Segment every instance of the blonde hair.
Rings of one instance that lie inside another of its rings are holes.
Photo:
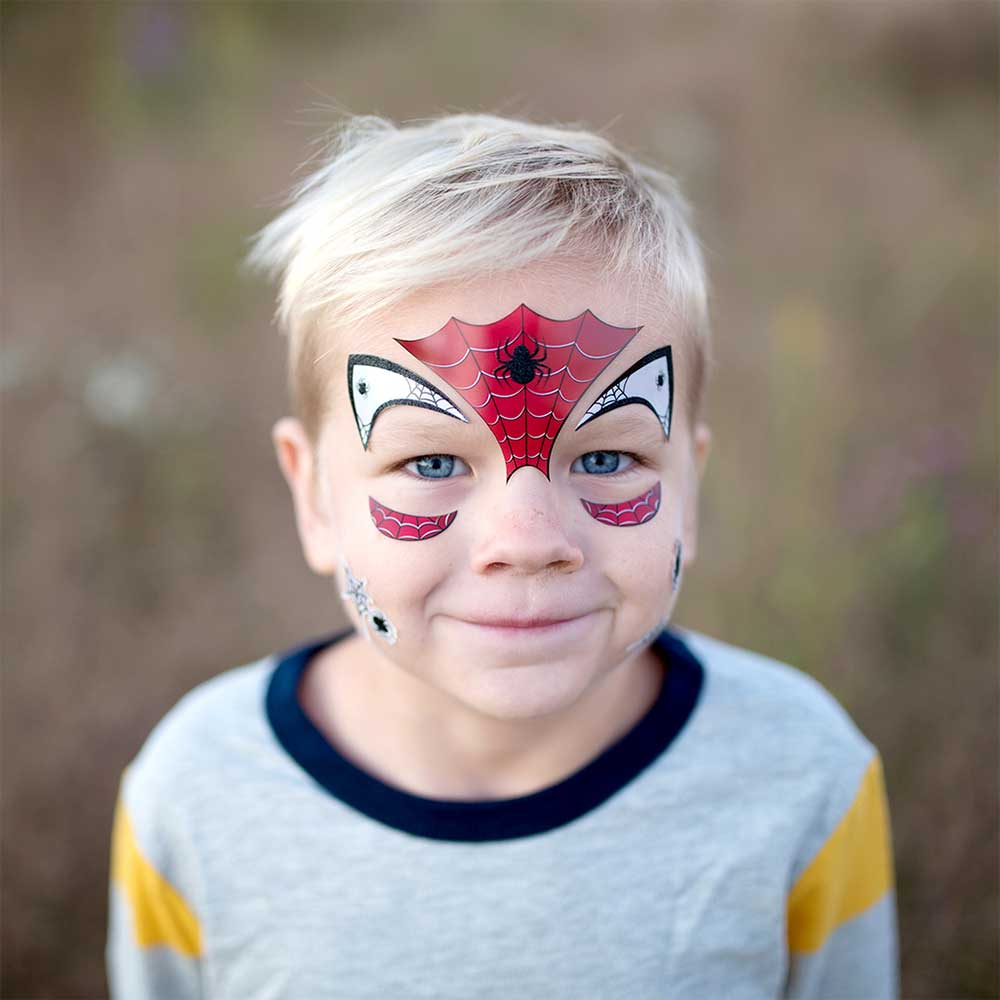
[[[314,170],[292,189],[282,212],[256,235],[246,263],[281,280],[275,320],[289,341],[288,377],[293,409],[315,442],[327,405],[324,381],[316,363],[326,350],[325,331],[343,329],[388,308],[417,289],[572,256],[599,257],[609,275],[632,275],[662,288],[692,334],[693,373],[688,377],[688,409],[692,421],[700,411],[709,351],[706,274],[702,253],[691,224],[691,209],[672,176],[631,159],[598,134],[481,114],[454,114],[402,125],[374,116],[347,117],[324,141]]]

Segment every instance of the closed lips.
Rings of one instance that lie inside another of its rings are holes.
[[[505,628],[520,628],[525,629],[545,627],[564,623],[584,616],[582,615],[564,615],[557,617],[536,618],[530,619],[500,618],[486,620],[480,619],[464,619],[467,623],[486,627]]]

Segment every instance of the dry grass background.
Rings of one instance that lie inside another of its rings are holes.
[[[405,118],[465,107],[592,124],[677,173],[697,207],[711,266],[718,366],[708,402],[716,441],[705,487],[701,563],[688,575],[677,621],[790,662],[818,677],[844,704],[884,755],[896,850],[905,998],[998,996],[997,353],[997,6],[987,2],[413,3],[3,3],[3,417],[3,998],[102,996],[108,838],[118,775],[154,724],[185,690],[215,673],[327,630],[341,617],[332,587],[308,575],[267,433],[284,408],[282,345],[270,324],[271,293],[238,272],[246,237],[266,220],[327,115],[318,104]]]

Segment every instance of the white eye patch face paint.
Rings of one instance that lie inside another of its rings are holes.
[[[347,372],[350,400],[363,447],[367,450],[374,422],[382,411],[393,405],[410,405],[441,412],[464,422],[469,421],[454,404],[428,382],[409,370],[385,359],[373,355],[353,354],[348,357]]]
[[[366,588],[366,581],[353,575],[346,562],[341,559],[341,565],[344,575],[346,588],[341,595],[344,599],[352,602],[363,624],[366,637],[370,640],[372,631],[390,645],[395,644],[397,640],[397,631],[385,614],[373,604]]]
[[[673,372],[671,347],[667,346],[650,352],[633,365],[596,399],[576,426],[576,431],[592,420],[619,407],[634,404],[645,405],[656,415],[668,440],[670,435],[673,395]]]

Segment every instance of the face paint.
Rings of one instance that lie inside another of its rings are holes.
[[[351,405],[364,448],[367,449],[373,425],[380,413],[390,406],[399,405],[416,406],[444,413],[464,422],[469,421],[454,404],[429,383],[407,369],[373,355],[351,354],[348,359],[347,375]]]
[[[682,548],[680,540],[675,540],[674,547],[674,560],[672,572],[672,585],[674,592],[678,589],[680,580],[682,565]]]
[[[394,539],[406,541],[430,539],[440,534],[448,528],[455,519],[457,511],[437,516],[419,516],[400,513],[369,497],[370,513],[376,528],[384,535]]]
[[[454,318],[439,330],[424,339],[397,342],[453,386],[487,424],[502,449],[508,478],[520,467],[533,466],[547,477],[552,446],[572,408],[591,384],[632,339],[641,327],[617,327],[604,323],[588,310],[571,320],[555,320],[539,315],[523,304],[502,319],[486,325],[469,324]]]
[[[597,520],[605,524],[624,527],[641,525],[651,520],[659,510],[661,501],[661,486],[658,481],[650,490],[638,497],[618,504],[600,504],[585,500],[580,501],[589,514]]]
[[[352,601],[365,629],[366,638],[370,638],[369,628],[391,645],[397,642],[397,631],[384,613],[373,605],[366,589],[366,581],[354,576],[344,560],[340,560],[346,583],[346,590],[340,595],[346,600]]]
[[[670,435],[673,393],[673,371],[671,346],[666,346],[644,356],[596,399],[576,426],[577,430],[592,420],[615,409],[626,405],[637,404],[647,406],[656,416],[668,440]]]

